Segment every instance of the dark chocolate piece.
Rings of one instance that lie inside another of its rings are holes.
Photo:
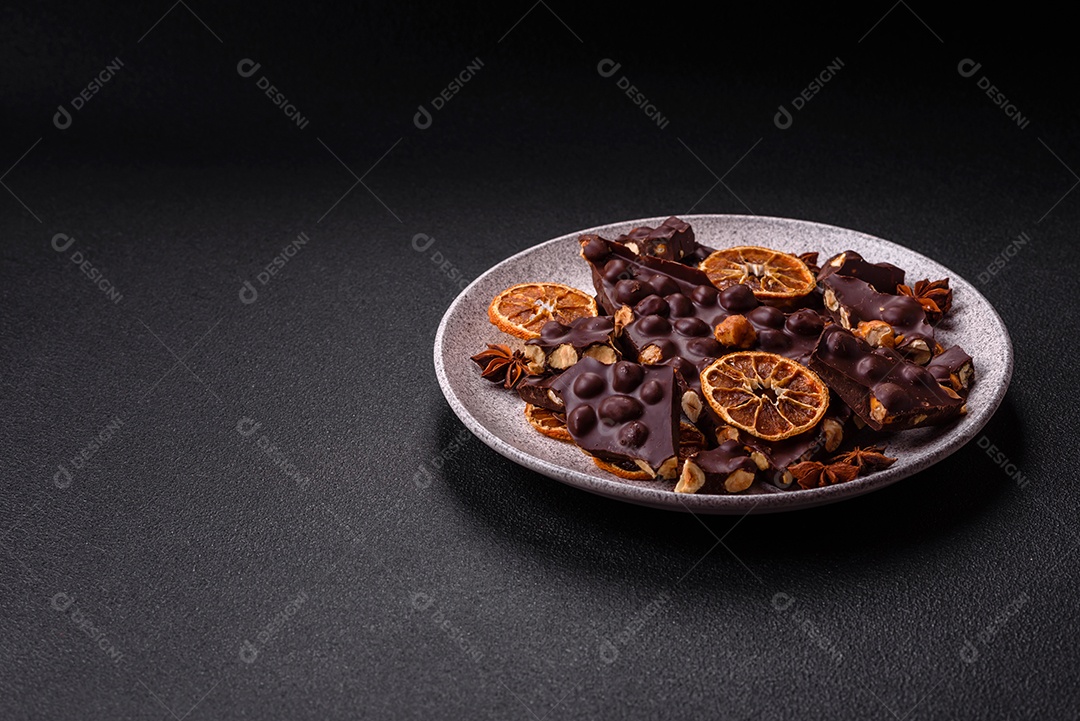
[[[715,290],[705,273],[697,269],[678,263],[651,256],[639,256],[620,243],[605,239],[597,235],[583,235],[580,239],[583,255],[590,265],[598,304],[609,314],[613,315],[623,306],[632,306],[651,295],[665,296],[678,293],[689,295],[695,288],[704,287]]]
[[[729,440],[710,450],[699,451],[684,462],[680,479],[674,490],[678,493],[695,493],[704,489],[705,493],[740,492],[746,490],[754,481],[758,468],[743,445],[736,440]]]
[[[551,383],[557,377],[550,374],[526,376],[516,387],[519,396],[526,402],[538,407],[560,413],[564,412],[564,406],[560,398],[551,391]]]
[[[879,292],[889,294],[896,294],[899,285],[903,284],[905,279],[905,271],[897,266],[887,263],[870,263],[863,259],[861,255],[854,251],[848,250],[833,257],[822,266],[818,274],[818,280],[821,281],[833,275],[839,275],[857,278],[867,283]]]
[[[927,366],[928,369],[941,385],[950,387],[959,394],[966,395],[974,380],[974,370],[972,358],[959,346],[953,346],[933,358]]]
[[[832,317],[846,329],[852,330],[869,340],[874,338],[868,329],[874,320],[889,324],[893,332],[893,337],[885,346],[893,343],[896,349],[919,364],[924,364],[929,361],[938,346],[934,338],[934,329],[927,321],[925,312],[918,301],[908,296],[879,293],[866,282],[852,277],[833,275],[823,280],[825,307]],[[869,324],[860,329],[860,323]]]
[[[874,430],[896,430],[946,422],[965,411],[963,399],[950,389],[940,385],[931,372],[923,367],[910,362],[894,350],[886,348],[874,348],[848,331],[833,324],[824,330],[809,365],[853,411]]]
[[[541,328],[540,337],[527,340],[525,354],[532,361],[543,368],[560,372],[571,366],[584,356],[593,357],[604,363],[614,363],[619,357],[614,345],[615,320],[612,316],[578,317],[569,325],[556,321],[549,321]]]
[[[743,431],[739,432],[739,441],[749,448],[760,470],[767,472],[766,477],[773,485],[785,489],[790,487],[795,479],[787,469],[792,465],[805,461],[817,459],[837,449],[850,429],[848,423],[852,414],[850,408],[836,399],[830,405],[821,421],[809,431],[778,441],[766,441]]]
[[[632,251],[639,255],[654,256],[673,261],[679,261],[698,248],[693,231],[690,225],[676,217],[672,216],[655,228],[644,226],[632,229],[629,233],[618,237],[616,241],[625,245]]]
[[[676,471],[679,427],[679,408],[674,371],[670,366],[645,366],[627,361],[607,365],[587,356],[556,378],[550,386],[564,403],[568,430],[576,443],[585,451],[606,460],[644,462],[653,473],[666,477],[674,477]]]

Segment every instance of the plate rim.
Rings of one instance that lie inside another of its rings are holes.
[[[671,216],[656,216],[611,222],[564,234],[527,247],[491,266],[460,291],[442,315],[435,336],[433,350],[436,375],[444,398],[467,429],[494,451],[516,463],[566,485],[613,499],[653,508],[694,513],[728,515],[795,511],[828,504],[870,493],[917,474],[958,451],[975,437],[998,410],[1011,384],[1014,368],[1014,348],[1007,326],[995,307],[972,283],[940,262],[906,246],[865,232],[821,222],[788,217],[739,214],[699,214],[676,216],[692,225],[697,219],[722,219],[735,221],[795,223],[856,235],[878,244],[884,244],[948,270],[948,278],[962,280],[990,311],[1002,334],[1005,350],[1002,383],[993,389],[988,403],[978,411],[977,420],[968,424],[942,447],[936,457],[927,455],[894,474],[887,469],[850,482],[826,487],[763,495],[677,494],[671,491],[631,485],[618,480],[592,476],[520,450],[497,437],[472,415],[458,397],[449,380],[443,360],[447,324],[474,286],[505,265],[548,245],[564,242],[569,238],[619,225],[637,226],[660,222]]]

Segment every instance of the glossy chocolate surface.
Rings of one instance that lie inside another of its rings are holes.
[[[628,233],[618,237],[616,241],[637,249],[636,252],[640,255],[654,256],[674,261],[681,260],[698,249],[694,233],[690,225],[676,217],[672,216],[655,228],[644,226],[635,228]]]
[[[856,328],[860,322],[875,320],[883,321],[892,327],[896,335],[902,335],[904,339],[896,345],[901,351],[917,339],[923,339],[931,350],[935,347],[934,330],[927,321],[925,312],[917,300],[909,296],[879,293],[866,282],[856,278],[834,275],[822,281],[826,291],[826,306],[832,318],[846,328]],[[831,290],[839,306],[834,310],[828,308],[828,295]]]
[[[899,285],[904,283],[905,271],[889,263],[871,263],[863,259],[861,255],[854,251],[849,250],[831,257],[822,267],[818,275],[819,282],[833,275],[838,275],[856,278],[866,282],[879,292],[889,294],[895,294]]]

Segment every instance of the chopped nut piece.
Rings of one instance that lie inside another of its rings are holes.
[[[640,362],[647,365],[654,365],[659,363],[663,360],[661,351],[659,347],[655,345],[648,345],[642,352],[640,356]]]
[[[673,456],[662,464],[657,471],[657,476],[663,479],[674,479],[678,474],[678,468],[679,460],[677,457]]]
[[[875,396],[871,395],[869,398],[870,416],[873,420],[879,423],[883,423],[887,415],[887,410],[885,407]]]
[[[741,492],[749,488],[753,481],[755,476],[749,471],[742,469],[737,469],[728,476],[724,483],[725,490],[732,493],[736,493]]]
[[[724,424],[726,425],[719,425],[716,429],[716,436],[718,444],[730,440],[737,440],[739,437],[739,431],[735,427]]]
[[[681,401],[682,411],[691,421],[695,423],[699,420],[703,405],[701,398],[696,391],[688,390],[683,395]]]
[[[723,346],[746,349],[752,348],[757,339],[757,332],[744,315],[733,315],[727,317],[714,328],[714,338]]]
[[[925,340],[917,338],[905,347],[899,350],[907,355],[912,362],[918,365],[924,365],[929,362],[933,354]]]
[[[855,335],[861,337],[870,345],[874,347],[882,347],[893,348],[895,344],[895,335],[891,326],[886,322],[879,320],[868,321],[860,322],[856,328],[852,330]]]
[[[674,489],[675,493],[696,493],[705,483],[705,474],[696,464],[689,460],[684,463],[682,473],[678,482]]]
[[[529,365],[530,369],[535,369],[533,373],[537,374],[543,371],[545,360],[545,356],[543,351],[539,346],[533,345],[525,345],[524,356],[529,360]]]
[[[578,360],[578,353],[571,344],[564,344],[557,347],[548,357],[548,362],[551,367],[558,370],[563,370],[575,364]]]
[[[613,364],[618,359],[614,349],[610,346],[606,345],[594,345],[584,351],[584,356],[594,358],[604,364],[609,365]]]
[[[623,304],[614,314],[614,336],[621,336],[623,329],[633,321],[633,312],[630,306]]]
[[[835,293],[831,288],[826,288],[824,292],[824,303],[827,309],[831,311],[837,311],[839,304],[836,298]]]
[[[651,467],[649,463],[641,459],[634,459],[634,461],[644,472],[648,473],[651,477],[655,478],[657,474],[655,470]]]
[[[841,423],[832,418],[825,418],[822,422],[822,429],[825,441],[824,446],[827,452],[835,451],[839,446],[843,439],[843,427]]]
[[[750,458],[760,470],[764,471],[769,468],[770,463],[763,453],[755,450],[750,453]]]

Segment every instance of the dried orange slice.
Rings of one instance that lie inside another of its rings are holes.
[[[622,478],[630,480],[651,480],[653,475],[641,469],[634,465],[628,463],[620,465],[592,456],[594,463],[601,469]]]
[[[812,370],[794,361],[775,354],[759,351],[745,351],[728,354],[713,362],[702,371],[700,377],[704,396],[714,411],[730,424],[760,438],[772,441],[781,440],[809,430],[817,424],[827,409],[829,401],[828,387]]]
[[[722,290],[739,283],[749,286],[758,299],[789,299],[804,296],[816,287],[816,278],[804,262],[795,256],[767,248],[755,246],[740,246],[714,251],[699,264],[699,268],[707,274],[713,285]]]
[[[552,411],[527,403],[525,407],[525,417],[532,427],[546,436],[562,441],[571,441],[572,438],[566,426],[565,421],[556,416]]]
[[[568,325],[577,318],[597,315],[597,307],[593,296],[564,284],[540,282],[519,284],[504,290],[495,297],[489,307],[489,320],[504,332],[523,339],[540,337],[540,330],[548,321],[555,320]]]

